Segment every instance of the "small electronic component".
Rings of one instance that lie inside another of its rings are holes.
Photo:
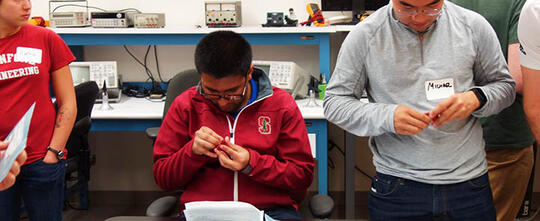
[[[241,17],[241,4],[240,0],[235,2],[205,2],[206,25],[209,27],[240,27],[242,22]]]
[[[51,26],[56,28],[67,27],[84,27],[89,25],[88,20],[88,14],[85,12],[52,12],[54,13],[50,13],[50,24]]]
[[[135,13],[129,12],[91,12],[91,17],[92,27],[99,28],[123,28],[132,27],[133,25],[133,17]]]
[[[134,17],[134,27],[137,28],[164,28],[165,26],[165,14],[163,13],[141,13],[139,14],[135,14]]]

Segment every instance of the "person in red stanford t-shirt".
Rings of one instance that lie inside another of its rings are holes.
[[[26,150],[27,158],[14,185],[10,188],[0,193],[0,212],[2,220],[19,220],[21,203],[21,198],[31,220],[44,220],[48,221],[61,220],[61,214],[63,203],[63,187],[65,168],[65,156],[61,155],[72,128],[76,114],[76,99],[69,64],[75,59],[70,50],[60,37],[52,31],[48,29],[27,24],[31,9],[31,0],[0,0],[0,135],[0,141],[5,140],[10,131],[33,104],[35,105],[28,133]],[[52,102],[49,91],[51,84],[58,106],[56,111]]]
[[[238,201],[250,203],[274,219],[298,219],[302,217],[296,210],[312,181],[314,164],[304,120],[292,96],[284,90],[272,86],[269,77],[263,71],[252,66],[252,53],[250,44],[240,35],[230,31],[215,31],[200,39],[195,51],[195,65],[201,76],[200,84],[185,91],[174,100],[161,125],[154,147],[154,159],[153,172],[156,184],[165,190],[184,189],[180,199],[181,204],[196,201]]]

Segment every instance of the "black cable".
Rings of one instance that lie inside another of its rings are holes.
[[[331,169],[335,169],[335,164],[332,158],[330,157],[328,157],[328,167]]]
[[[74,4],[65,4],[58,6],[54,8],[52,12],[56,11],[59,8],[69,6],[77,7],[90,8],[97,9],[101,11],[108,12],[108,10],[105,10],[105,9],[93,6],[80,5]],[[133,11],[137,12],[138,13],[142,13],[141,11],[135,8],[125,8],[123,9],[118,10],[115,12]]]
[[[139,64],[145,68],[145,72],[150,79],[152,79],[154,78],[150,75],[149,74],[150,70],[148,70],[147,66],[144,64],[133,54],[131,52],[127,47],[126,45],[123,45],[123,47],[128,54]]]
[[[96,9],[106,12],[107,10],[97,7],[91,6],[80,5],[74,4],[66,4],[58,6],[51,11],[54,12],[59,8],[68,6],[79,7],[88,8],[86,9],[91,8]]]
[[[150,77],[146,79],[145,82],[145,86],[146,84],[146,83],[151,82],[152,82],[151,86],[152,85],[149,89],[148,89],[143,86],[143,92],[145,95],[146,96],[150,96],[151,93],[153,88],[153,81],[154,82],[153,78]]]
[[[134,58],[135,61],[144,67],[144,64],[134,55],[130,52],[126,45],[123,45],[123,47],[129,55],[133,58]]]
[[[331,169],[335,169],[335,164],[333,160],[329,155],[328,153],[328,167]],[[331,152],[331,151],[334,147],[335,146],[331,144],[334,142],[330,143],[332,141],[329,141],[328,149],[327,153]]]
[[[361,173],[365,176],[370,179],[374,178],[362,170],[356,165],[355,164],[355,169]]]
[[[132,53],[131,52],[126,45],[123,45],[123,47],[128,54],[138,63],[142,66],[143,66],[148,77],[147,81],[151,79],[152,86],[148,94],[154,94],[152,93],[159,94],[165,94],[165,91],[161,88],[160,83],[156,81],[151,71],[148,66],[148,56],[152,45],[149,45],[146,49],[145,55],[143,61],[141,61]],[[160,80],[163,82],[161,75],[159,73]],[[156,57],[156,62],[157,60],[157,55]],[[159,70],[159,65],[158,67],[158,72]]]
[[[149,76],[151,76],[152,83],[152,87],[150,91],[150,94],[164,94],[163,90],[159,84],[160,83],[156,81],[153,75],[153,74],[148,67],[147,62],[148,56],[152,45],[148,45],[145,55],[144,62],[145,67],[148,72]]]
[[[156,68],[158,73],[158,76],[161,82],[164,83],[165,83],[165,82],[162,77],[161,74],[159,64],[157,52],[157,47],[158,46],[154,45],[154,55],[156,64]]]
[[[135,8],[124,8],[126,9],[122,9],[118,10],[118,12],[131,11],[135,11],[139,13],[143,13],[141,11]]]
[[[336,144],[331,140],[328,140],[329,145],[330,143],[330,148],[327,150],[329,151],[333,149],[335,147],[344,157],[345,155],[346,154],[344,150],[343,150]],[[363,175],[369,178],[370,179],[372,179],[372,176],[367,173],[358,167],[355,162],[355,169]]]
[[[147,94],[146,90],[144,93],[149,95],[150,94],[165,94],[164,90],[160,86],[159,82],[157,82],[153,76],[153,74],[149,68],[148,67],[148,57],[151,47],[151,45],[148,46],[146,50],[144,58],[144,62],[139,60],[127,47],[126,45],[123,45],[124,48],[129,55],[134,59],[142,66],[143,66],[148,77],[147,81],[150,80],[152,85],[151,90],[150,88]]]
[[[147,73],[150,77],[152,81],[153,84],[155,81],[155,80],[152,73],[149,69],[147,65],[147,60],[148,56],[151,46],[152,45],[149,45],[146,50],[145,56],[144,59],[144,66],[147,72]]]

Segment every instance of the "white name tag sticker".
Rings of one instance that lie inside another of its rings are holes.
[[[14,57],[14,61],[17,62],[22,62],[32,64],[32,65],[37,64],[41,64],[42,60],[42,50],[40,49],[24,47],[17,47],[16,53]]]
[[[425,88],[427,100],[435,100],[444,99],[454,95],[455,91],[454,90],[454,82],[452,78],[448,78],[446,79],[434,80],[425,82]]]

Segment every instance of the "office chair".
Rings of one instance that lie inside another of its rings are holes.
[[[178,73],[171,79],[168,86],[167,93],[163,114],[164,117],[172,102],[180,94],[184,91],[197,84],[200,80],[200,76],[196,70],[192,69]],[[174,215],[175,210],[179,201],[178,197],[182,192],[178,192],[173,196],[168,196],[162,197],[154,201],[147,207],[146,214],[147,216],[158,217],[164,217]],[[328,195],[319,195],[317,194],[310,199],[309,206],[311,213],[318,218],[325,218],[329,217],[334,207],[334,201]],[[160,128],[155,127],[146,129],[146,134],[154,143]],[[304,198],[307,196],[307,192],[305,193],[295,193],[293,198]]]
[[[88,82],[85,82],[75,86],[75,90],[77,105],[77,114],[74,126],[66,144],[66,148],[68,152],[66,163],[65,196],[65,200],[68,205],[67,198],[73,194],[79,192],[80,209],[88,209],[88,182],[90,179],[90,168],[95,162],[95,155],[92,155],[89,146],[88,139],[91,123],[91,113],[96,99],[98,95],[99,89],[95,81]],[[76,182],[70,186],[69,184],[73,182]],[[75,171],[78,175],[74,175]]]
[[[170,106],[176,97],[186,90],[196,85],[200,80],[200,76],[198,72],[194,69],[190,69],[181,72],[175,75],[169,82],[167,89],[167,94],[163,111],[163,116],[165,116]],[[170,216],[174,211],[177,205],[178,201],[178,197],[182,193],[179,191],[174,194],[178,196],[166,196],[158,199],[153,202],[147,207],[146,214],[148,216],[160,217],[161,216]],[[154,143],[159,131],[159,127],[155,127],[151,128],[146,128],[146,134]]]
[[[163,117],[165,116],[170,106],[176,97],[186,90],[196,85],[200,80],[200,74],[194,69],[190,69],[181,72],[175,75],[169,82],[167,89],[165,104],[163,111]],[[159,127],[153,127],[151,128],[147,128],[145,132],[148,137],[154,142],[156,138],[159,131]]]

